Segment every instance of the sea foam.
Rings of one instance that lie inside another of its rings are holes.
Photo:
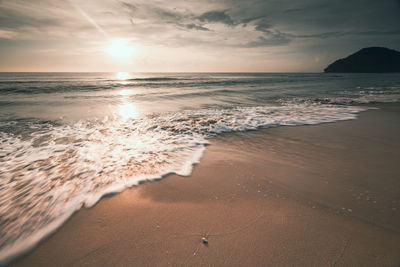
[[[7,121],[0,124],[0,186],[1,190],[0,201],[0,263],[5,263],[20,253],[33,247],[38,242],[56,229],[77,210],[83,206],[91,208],[103,195],[113,192],[117,192],[143,181],[158,179],[170,173],[186,176],[190,174],[194,163],[199,161],[210,137],[222,133],[253,130],[261,128],[296,125],[305,125],[355,119],[358,113],[366,108],[350,106],[330,105],[314,103],[303,103],[274,106],[241,107],[225,109],[207,109],[150,115],[135,119],[125,120],[118,118],[99,120],[82,120],[73,124],[63,124],[55,122],[32,120]],[[24,131],[17,132],[18,126]],[[13,133],[6,130],[13,129]]]

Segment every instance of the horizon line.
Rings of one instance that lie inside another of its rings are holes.
[[[242,71],[244,72],[236,71],[212,71],[208,72],[204,71],[152,71],[154,72],[148,71],[0,71],[0,73],[117,73],[121,72],[134,73],[324,73],[324,71],[319,72],[315,72],[305,71],[306,72],[292,71],[285,72],[279,71],[268,71],[264,72],[260,71]]]

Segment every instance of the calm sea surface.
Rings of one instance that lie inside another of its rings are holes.
[[[400,74],[327,74],[281,73],[273,74],[251,73],[36,73],[0,73],[0,264],[31,247],[63,223],[75,211],[83,206],[89,207],[96,203],[105,193],[116,192],[145,180],[153,180],[169,173],[189,175],[193,164],[199,161],[209,138],[220,133],[251,130],[289,125],[303,125],[354,119],[372,103],[400,102]]]

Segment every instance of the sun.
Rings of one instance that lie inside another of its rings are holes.
[[[132,55],[133,51],[133,47],[130,45],[128,40],[126,39],[111,39],[105,49],[106,52],[111,56],[115,58],[120,60],[129,59]]]

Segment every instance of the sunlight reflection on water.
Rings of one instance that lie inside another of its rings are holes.
[[[125,96],[133,95],[135,93],[134,90],[128,89],[122,89],[124,90],[120,90],[118,93],[118,95]]]
[[[120,80],[128,80],[126,79],[130,78],[130,74],[127,72],[119,72],[116,74],[116,78]]]
[[[118,112],[122,119],[123,120],[125,121],[129,119],[136,118],[139,116],[139,112],[137,108],[133,103],[129,102],[125,102],[120,105],[119,104],[119,108]]]

